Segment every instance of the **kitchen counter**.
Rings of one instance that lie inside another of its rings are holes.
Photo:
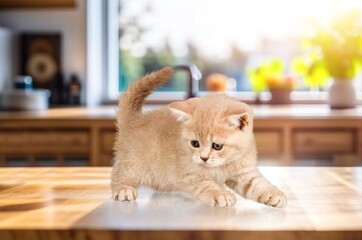
[[[236,206],[226,208],[211,207],[186,199],[181,194],[155,192],[151,189],[140,188],[138,200],[130,202],[116,202],[110,199],[110,167],[83,168],[0,168],[0,240],[29,239],[51,240],[56,239],[182,239],[253,239],[266,239],[271,240],[292,239],[326,239],[330,240],[345,239],[362,239],[362,167],[347,168],[307,167],[264,167],[260,170],[270,181],[284,191],[288,199],[288,206],[284,209],[275,209],[238,197]]]
[[[23,160],[22,166],[39,166],[38,160],[42,158],[51,158],[50,166],[74,165],[74,158],[83,159],[81,165],[102,166],[108,166],[112,163],[115,131],[116,106],[101,106],[91,108],[79,107],[57,108],[36,112],[0,112],[0,166],[19,166],[18,162],[11,162],[12,159],[16,159],[20,156]],[[254,128],[254,134],[260,158],[273,160],[282,165],[295,165],[295,159],[313,159],[320,158],[333,160],[336,165],[343,166],[362,165],[362,106],[353,109],[339,110],[332,110],[326,105],[251,105],[255,113]],[[145,105],[145,111],[155,109],[166,105]]]
[[[348,119],[362,119],[362,106],[353,109],[335,110],[331,110],[328,105],[251,105],[255,113],[256,120],[261,119],[303,119],[307,118],[320,119],[333,119],[337,118]],[[44,119],[68,120],[91,119],[115,119],[117,106],[101,106],[99,107],[93,107],[89,108],[83,107],[53,108],[46,111],[0,111],[0,123],[2,120],[17,119],[37,119],[35,120]],[[166,105],[145,105],[144,110],[148,110],[157,109]]]

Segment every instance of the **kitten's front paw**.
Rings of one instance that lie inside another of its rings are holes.
[[[265,191],[261,194],[257,200],[259,203],[263,203],[266,205],[275,207],[279,208],[283,208],[286,207],[287,203],[287,201],[286,197],[281,191],[276,188],[273,188],[273,189]]]
[[[112,197],[114,200],[125,201],[135,200],[137,197],[137,190],[134,188],[130,186],[126,186],[121,188],[116,191],[113,192]]]
[[[232,206],[236,203],[236,199],[234,195],[234,194],[227,192],[215,192],[206,197],[202,198],[203,202],[207,203],[209,205],[219,207],[228,207]]]

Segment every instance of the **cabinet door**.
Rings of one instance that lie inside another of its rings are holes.
[[[90,141],[88,132],[79,130],[72,131],[68,130],[47,130],[25,129],[22,131],[0,131],[0,153],[11,155],[32,155],[37,156],[46,155],[50,156],[54,155],[77,154],[75,155],[84,154],[89,154],[89,145]]]
[[[278,130],[255,130],[254,133],[256,143],[258,152],[258,154],[262,156],[277,155],[281,153],[282,145],[281,136],[281,132]]]
[[[30,142],[29,136],[30,135],[25,132],[15,131],[12,132],[8,131],[0,131],[0,152],[3,153],[17,153],[23,151],[27,151],[29,148],[29,140]]]
[[[310,154],[320,155],[322,154],[327,155],[331,155],[347,153],[353,153],[355,148],[354,147],[354,132],[351,130],[311,130],[299,130],[295,131],[294,136],[294,152],[301,155]]]
[[[113,161],[113,149],[115,138],[115,130],[106,130],[101,133],[100,142],[100,159],[102,163],[102,166],[107,166],[112,165]]]
[[[103,153],[107,153],[109,154],[113,153],[113,148],[115,137],[115,131],[103,131],[101,135],[101,150]]]
[[[60,150],[60,146],[58,143],[58,133],[53,131],[27,131],[26,134],[28,134],[29,139],[29,143],[28,147],[30,152],[35,153],[52,153],[57,152]]]
[[[61,151],[64,153],[87,153],[89,150],[89,142],[90,144],[89,137],[89,133],[86,131],[77,131],[73,132],[60,132],[59,135],[59,142],[61,146]]]

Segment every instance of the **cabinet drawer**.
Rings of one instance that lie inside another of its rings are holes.
[[[89,150],[89,135],[88,133],[84,131],[85,132],[68,132],[70,133],[64,132],[60,132],[58,137],[61,148],[63,152],[73,152],[75,153],[80,152],[85,152]]]
[[[70,133],[60,133],[59,136],[59,142],[64,145],[71,146],[73,145],[80,146],[88,145],[89,139],[88,133],[86,132],[74,132]]]
[[[294,132],[294,152],[297,154],[332,154],[330,155],[341,153],[352,153],[354,150],[354,132],[351,130],[327,130],[323,131],[317,130],[302,130]]]
[[[38,153],[49,152],[55,152],[60,147],[58,143],[58,136],[56,132],[40,132],[30,131],[32,132],[27,132],[27,133],[29,137],[29,142],[28,149],[32,152]]]
[[[2,131],[4,132],[0,132],[0,152],[5,153],[15,153],[28,150],[27,149],[30,141],[29,136],[27,133],[19,132],[12,132]]]
[[[104,131],[101,135],[101,151],[104,153],[111,153],[113,152],[113,148],[115,139],[115,132],[113,131]]]
[[[27,133],[17,132],[0,132],[0,148],[1,146],[3,147],[16,145],[23,144],[27,144],[29,141],[29,136]]]
[[[58,142],[58,137],[57,133],[53,132],[46,132],[42,133],[36,132],[29,132],[26,134],[28,134],[30,141],[29,141],[31,145],[40,146],[44,146],[44,144],[48,146],[52,146]]]
[[[281,132],[277,130],[256,130],[254,133],[257,148],[259,155],[276,155],[280,153],[282,143],[281,140]]]
[[[27,130],[23,132],[5,132],[0,132],[0,152],[8,153],[31,154],[36,153],[34,154],[65,153],[86,153],[89,149],[89,136],[88,132],[84,131],[65,132],[63,131],[45,131]]]

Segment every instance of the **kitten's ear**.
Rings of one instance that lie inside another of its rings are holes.
[[[199,100],[198,98],[191,98],[187,100],[180,102],[174,102],[170,104],[168,106],[172,113],[177,119],[178,121],[183,122],[184,122],[190,119],[191,117],[191,115],[194,110],[196,105]]]
[[[234,114],[227,117],[228,122],[233,126],[242,130],[249,126],[249,122],[250,118],[249,117],[249,113],[247,112],[240,114]]]
[[[178,121],[183,122],[184,122],[190,119],[191,117],[190,115],[185,112],[182,111],[175,108],[169,107],[169,108],[171,111],[173,115],[174,116],[175,116]]]

